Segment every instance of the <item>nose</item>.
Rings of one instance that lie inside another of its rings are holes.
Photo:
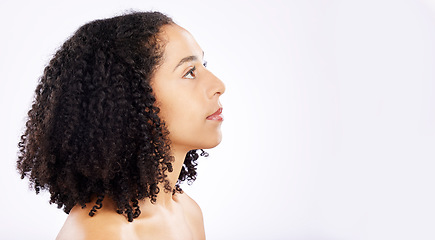
[[[216,95],[218,96],[222,95],[225,91],[225,84],[218,78],[212,73],[210,71],[210,78],[211,82],[209,90],[209,96],[212,97]]]

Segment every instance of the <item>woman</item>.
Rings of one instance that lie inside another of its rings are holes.
[[[50,203],[55,203],[69,215],[56,239],[205,239],[202,214],[198,205],[181,190],[179,183],[185,180],[192,181],[196,180],[196,149],[213,148],[221,142],[222,109],[218,98],[226,91],[223,83],[206,69],[202,50],[191,35],[165,15],[157,12],[145,12],[129,14],[108,19],[94,21],[83,26],[59,49],[44,71],[36,90],[36,97],[29,113],[25,131],[19,144],[20,151],[18,165],[22,178],[28,177],[37,194],[41,189],[48,189],[51,195]]]

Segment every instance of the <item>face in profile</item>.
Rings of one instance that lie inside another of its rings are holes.
[[[212,148],[219,144],[221,140],[222,107],[219,101],[219,97],[224,93],[225,87],[221,80],[219,79],[206,69],[205,63],[203,58],[204,52],[189,32],[179,26],[174,24],[162,26],[160,36],[165,45],[164,52],[161,65],[155,71],[151,84],[157,100],[157,105],[161,110],[159,115],[165,123],[169,131],[169,137],[172,149],[188,151],[194,149],[203,149]]]

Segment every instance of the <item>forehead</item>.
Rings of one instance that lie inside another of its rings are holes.
[[[196,56],[200,59],[202,59],[202,50],[191,34],[183,28],[175,24],[170,24],[162,27],[160,35],[165,44],[164,52],[163,56],[165,60],[165,62],[177,64],[181,59],[187,56]]]

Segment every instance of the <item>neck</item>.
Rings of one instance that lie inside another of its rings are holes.
[[[175,189],[175,186],[178,180],[184,161],[186,155],[189,150],[183,149],[178,148],[171,146],[171,154],[174,158],[174,162],[172,164],[173,168],[173,172],[166,172],[167,177],[166,178],[169,182],[170,185],[172,189]],[[160,191],[157,195],[157,199],[156,204],[158,204],[164,206],[170,206],[171,203],[172,205],[173,200],[173,196],[172,191],[170,192],[166,192],[164,187],[164,183],[160,183],[158,186],[160,190]]]

